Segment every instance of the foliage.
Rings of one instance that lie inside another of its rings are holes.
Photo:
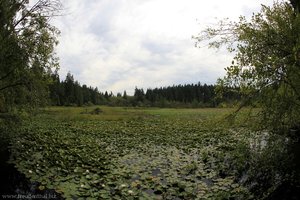
[[[59,76],[57,73],[52,75],[52,82],[49,86],[50,94],[50,104],[52,105],[61,106],[66,105],[64,106],[76,105],[80,106],[87,105],[95,105],[106,104],[109,97],[111,97],[112,96],[107,96],[107,97],[102,93],[98,91],[98,88],[89,87],[86,85],[81,85],[77,80],[76,82],[73,76],[69,71],[64,81],[60,81]]]
[[[244,199],[251,198],[251,192],[241,183],[241,177],[247,165],[250,151],[249,141],[251,134],[243,130],[232,131],[224,129],[220,126],[210,125],[209,120],[224,115],[229,110],[208,110],[148,109],[137,109],[100,107],[104,111],[102,115],[79,115],[84,108],[64,108],[58,107],[42,112],[32,120],[26,121],[14,139],[11,147],[12,161],[17,168],[33,181],[39,181],[41,190],[47,188],[54,189],[66,198],[81,197],[95,199],[134,199],[138,198],[159,199],[172,199],[176,198],[187,199]],[[69,118],[68,113],[72,113]]]
[[[14,0],[10,1],[0,1],[0,75],[0,111],[6,111],[17,105],[39,105],[45,102],[47,95],[46,85],[48,82],[49,74],[58,68],[58,61],[53,48],[58,44],[56,37],[59,33],[57,29],[49,23],[49,19],[60,11],[60,2],[56,0],[39,0],[31,7],[29,7],[29,1],[19,0]]]
[[[73,76],[69,71],[64,81],[60,81],[58,74],[52,74],[52,84],[49,86],[50,92],[51,105],[62,106],[76,105],[78,106],[94,104],[95,105],[124,106],[153,107],[195,107],[193,108],[202,107],[216,107],[222,104],[226,106],[233,104],[240,100],[240,96],[236,93],[232,92],[231,88],[226,88],[229,90],[224,93],[223,99],[218,98],[215,93],[216,86],[207,84],[201,85],[200,83],[194,84],[176,85],[165,87],[151,89],[147,89],[145,94],[144,89],[135,88],[134,96],[128,96],[125,90],[122,96],[119,92],[116,97],[112,92],[109,95],[107,91],[103,93],[98,90],[98,88],[88,87],[85,85],[81,86],[79,82],[74,80]]]
[[[159,103],[163,104],[163,101],[170,102],[175,102],[188,104],[201,104],[206,107],[214,107],[216,102],[215,101],[214,86],[205,84],[203,86],[200,82],[196,84],[175,85],[167,87],[156,88],[152,89],[147,89],[145,96],[147,100],[151,103],[151,105],[159,104]],[[195,107],[201,107],[200,105],[198,106]]]
[[[243,15],[238,22],[221,21],[217,27],[209,27],[194,38],[200,43],[207,39],[210,40],[209,46],[219,48],[223,45],[227,45],[228,50],[235,53],[235,56],[231,66],[226,68],[227,76],[223,79],[219,79],[219,86],[237,88],[242,96],[244,100],[243,104],[259,105],[262,109],[261,113],[264,118],[261,124],[264,128],[269,128],[276,132],[281,132],[286,131],[292,127],[299,126],[300,122],[300,89],[300,75],[299,71],[300,65],[300,15],[288,2],[275,2],[273,7],[263,6],[260,12],[253,15],[249,21]]]
[[[256,157],[255,162],[250,163],[251,169],[249,175],[251,180],[256,180],[256,185],[252,185],[255,191],[261,195],[266,196],[264,191],[278,189],[274,194],[283,193],[279,190],[287,185],[289,187],[284,192],[292,191],[291,186],[299,187],[299,161],[300,113],[300,25],[299,2],[291,0],[291,4],[285,1],[279,2],[277,1],[270,7],[263,5],[260,12],[252,15],[251,19],[247,21],[246,17],[241,16],[238,22],[229,22],[225,20],[220,22],[217,27],[210,27],[203,31],[198,36],[194,37],[199,44],[208,39],[210,47],[220,48],[222,45],[226,45],[227,49],[235,54],[232,65],[226,68],[227,74],[223,79],[219,79],[217,89],[220,94],[228,87],[236,90],[242,97],[242,101],[238,110],[245,105],[257,106],[261,108],[254,125],[257,128],[264,131],[270,137],[266,140],[266,146],[263,152],[257,152],[252,156]],[[262,133],[259,137],[265,137]]]
[[[97,114],[97,115],[103,112],[98,106],[97,108],[96,108],[92,111],[89,113],[93,114]]]

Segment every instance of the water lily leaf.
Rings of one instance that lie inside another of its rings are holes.
[[[44,190],[45,188],[45,186],[41,185],[37,188],[40,190]]]

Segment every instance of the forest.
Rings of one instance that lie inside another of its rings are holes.
[[[122,95],[120,92],[115,95],[111,92],[106,91],[104,92],[99,91],[97,87],[95,88],[90,86],[82,85],[77,81],[76,81],[71,73],[68,73],[64,81],[60,81],[59,75],[55,74],[51,76],[51,83],[49,86],[49,97],[50,101],[49,104],[55,106],[69,106],[98,105],[121,106],[157,107],[192,107],[196,108],[201,107],[216,107],[221,106],[226,107],[234,106],[240,99],[240,95],[231,88],[226,88],[226,93],[223,94],[222,98],[218,98],[216,94],[215,95],[216,86],[207,84],[201,85],[201,83],[193,84],[176,85],[151,89],[147,89],[145,93],[144,89],[135,88],[133,96],[127,95],[125,90]]]

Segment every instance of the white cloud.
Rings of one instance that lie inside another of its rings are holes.
[[[66,11],[66,15],[55,20],[54,22],[62,32],[58,51],[61,61],[61,76],[65,77],[67,71],[71,71],[79,82],[96,87],[103,91],[121,92],[126,89],[130,94],[136,86],[145,88],[187,83],[194,83],[200,81],[204,83],[214,83],[217,78],[224,75],[224,68],[230,64],[232,57],[228,52],[205,49],[198,49],[194,47],[194,41],[190,38],[208,25],[226,17],[235,20],[241,15],[249,15],[259,9],[261,3],[266,4],[271,4],[270,0],[260,0],[256,1],[250,0],[207,1],[191,0],[104,0],[63,0]]]

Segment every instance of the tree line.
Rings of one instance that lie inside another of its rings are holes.
[[[158,107],[214,107],[227,105],[231,105],[239,100],[240,96],[235,94],[228,90],[223,94],[223,98],[219,98],[216,94],[216,85],[201,84],[199,81],[197,84],[192,84],[176,85],[165,87],[153,88],[155,89],[148,88],[145,93],[144,89],[136,87],[132,96],[128,95],[125,90],[123,94],[117,93],[116,95],[111,92],[100,92],[97,87],[88,86],[84,84],[82,85],[76,80],[75,80],[73,75],[69,72],[66,76],[65,80],[61,81],[57,73],[51,74],[51,82],[49,86],[49,104],[56,106],[72,106],[95,105],[124,106],[135,106]]]

